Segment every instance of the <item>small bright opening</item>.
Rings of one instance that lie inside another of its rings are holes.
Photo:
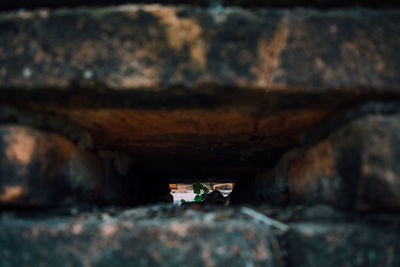
[[[176,205],[180,205],[182,199],[186,201],[186,202],[190,202],[194,201],[195,195],[193,191],[192,184],[171,184],[169,185],[171,192],[172,197],[173,195],[173,203]],[[229,195],[232,191],[234,184],[232,183],[217,183],[211,182],[213,183],[204,182],[206,183],[200,183],[205,186],[212,192],[213,190],[217,190],[221,192],[224,196],[225,197]]]

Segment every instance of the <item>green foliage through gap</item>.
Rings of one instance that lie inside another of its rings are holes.
[[[195,183],[197,184],[193,184],[193,190],[196,195],[195,196],[194,201],[196,202],[200,202],[204,201],[209,192],[209,189],[205,186],[200,183]],[[181,199],[181,203],[186,202],[185,200]]]
[[[193,184],[193,190],[196,195],[194,199],[195,202],[200,202],[204,200],[209,192],[209,189],[205,186],[199,183],[195,183],[197,184]]]

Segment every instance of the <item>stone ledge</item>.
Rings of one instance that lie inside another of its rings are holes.
[[[83,211],[79,214],[63,216],[36,214],[34,218],[26,217],[12,217],[3,212],[0,222],[0,255],[4,266],[30,266],[33,261],[36,265],[47,266],[61,265],[66,266],[113,266],[118,265],[147,266],[151,265],[176,266],[243,266],[247,263],[256,266],[398,266],[400,262],[400,244],[397,237],[400,227],[398,215],[372,214],[365,217],[353,213],[345,215],[325,207],[310,209],[271,209],[266,207],[261,213],[271,216],[278,215],[278,219],[290,226],[286,234],[261,223],[253,217],[247,217],[236,208],[226,209],[212,209],[200,211],[163,205],[126,210]],[[295,214],[300,217],[293,220]]]
[[[194,211],[183,214],[184,218],[175,217],[159,218],[155,214],[164,212],[149,208],[132,210],[118,216],[111,216],[105,213],[97,215],[76,216],[67,218],[27,219],[0,219],[0,252],[2,263],[12,266],[27,266],[34,262],[39,266],[52,266],[56,265],[71,266],[153,266],[157,265],[170,266],[243,266],[247,264],[254,266],[275,266],[270,240],[272,236],[269,229],[256,224],[229,219],[211,219],[211,217]]]

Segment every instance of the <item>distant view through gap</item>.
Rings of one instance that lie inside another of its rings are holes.
[[[187,201],[185,202],[190,202],[194,201],[196,195],[193,190],[193,184],[169,184],[170,190],[171,190],[171,194],[173,197],[173,201],[174,205],[180,205],[182,200]],[[224,195],[222,196],[227,197],[232,191],[234,184],[235,183],[225,183],[205,182],[200,182],[203,186],[207,187],[210,193],[215,190],[221,191],[220,192]]]

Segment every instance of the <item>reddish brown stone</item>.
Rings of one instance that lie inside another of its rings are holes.
[[[0,14],[0,88],[61,88],[66,89],[87,87],[108,88],[128,90],[149,89],[156,91],[173,86],[182,86],[189,89],[198,89],[205,86],[220,86],[274,90],[300,89],[317,92],[333,89],[348,90],[362,86],[376,90],[398,89],[400,82],[400,60],[397,51],[400,44],[400,16],[398,10],[363,10],[358,9],[325,11],[296,9],[292,10],[272,9],[249,10],[234,8],[227,8],[220,11],[183,6],[176,7],[153,5],[129,5],[119,7],[52,10],[38,10],[26,12],[12,12]]]
[[[0,129],[0,206],[54,206],[60,204],[73,203],[77,201],[93,200],[102,180],[102,168],[98,161],[90,154],[80,150],[71,142],[57,134],[43,132],[29,127],[14,125],[2,125]]]
[[[398,132],[400,128],[400,117],[397,113],[393,115],[371,115],[357,119],[349,123],[308,147],[302,149],[298,149],[286,154],[276,168],[256,178],[259,185],[255,187],[259,194],[263,194],[263,199],[278,202],[280,198],[290,198],[292,203],[306,203],[311,204],[326,203],[340,208],[361,210],[382,209],[400,209],[400,174],[398,166],[399,144]]]
[[[184,182],[193,183],[197,181],[209,181],[230,182],[239,177],[246,177],[253,176],[267,167],[266,162],[272,167],[277,161],[280,155],[291,147],[299,144],[299,135],[310,126],[318,123],[332,113],[332,107],[311,108],[268,112],[261,104],[265,102],[259,98],[260,103],[253,107],[244,103],[222,105],[216,108],[177,108],[171,109],[157,108],[153,109],[137,108],[99,108],[78,108],[64,107],[52,104],[35,105],[31,112],[50,112],[67,117],[75,124],[88,131],[99,148],[111,148],[116,151],[121,151],[136,159],[146,163],[157,175],[173,182]]]
[[[214,10],[183,6],[177,7],[132,5],[120,7],[86,8],[1,13],[0,20],[0,104],[20,106],[22,102],[29,112],[47,112],[67,118],[91,135],[97,148],[123,152],[145,163],[161,177],[179,182],[213,178],[228,181],[250,177],[276,164],[280,156],[290,148],[299,145],[299,134],[325,119],[344,105],[378,97],[398,96],[400,61],[398,57],[400,16],[398,10],[282,10],[272,9],[248,10],[237,8],[227,8],[218,13]]]

